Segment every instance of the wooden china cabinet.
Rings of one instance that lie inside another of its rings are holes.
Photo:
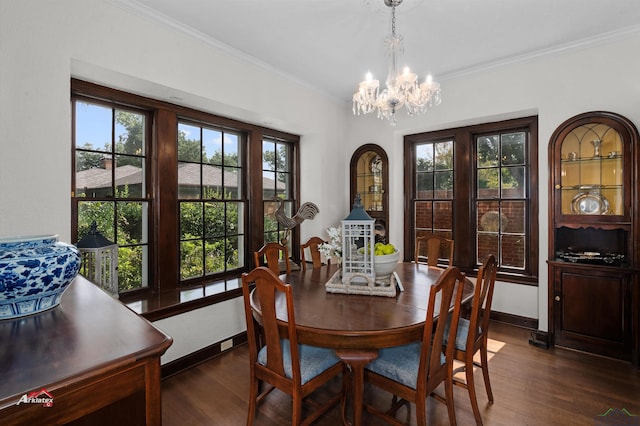
[[[638,193],[638,130],[628,119],[615,113],[598,111],[580,114],[562,123],[552,135],[549,147],[550,176],[549,243],[549,278],[548,282],[549,330],[550,344],[571,348],[638,363],[640,299],[638,293],[639,242]]]
[[[360,195],[362,204],[367,213],[375,220],[376,232],[376,241],[388,242],[388,157],[383,148],[374,144],[365,144],[357,149],[352,156],[350,165],[351,181],[350,200],[352,204],[357,194]]]

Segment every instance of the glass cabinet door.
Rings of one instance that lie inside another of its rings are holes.
[[[376,240],[386,242],[388,237],[388,158],[383,148],[374,144],[367,144],[358,148],[354,153],[351,159],[351,203],[355,200],[356,194],[360,195],[361,203],[366,211],[375,221]]]
[[[561,214],[566,215],[624,215],[624,158],[625,154],[623,140],[619,132],[606,124],[592,123],[575,127],[567,134],[562,143],[560,153],[561,172],[559,187],[561,191]]]

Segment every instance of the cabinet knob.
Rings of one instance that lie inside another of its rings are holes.
[[[561,189],[561,185],[560,184],[556,184],[555,187],[555,189]]]
[[[555,301],[559,302],[560,300],[560,296],[555,296]]]

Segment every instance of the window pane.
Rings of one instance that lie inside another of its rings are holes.
[[[242,178],[241,169],[237,168],[226,167],[224,175],[224,199],[240,199],[242,196]]]
[[[243,258],[239,254],[240,247],[242,247],[244,243],[244,238],[241,236],[237,236],[233,237],[228,237],[226,247],[226,266],[228,270],[236,269],[245,265],[239,261]]]
[[[201,239],[203,236],[203,217],[202,204],[199,202],[182,202],[180,205],[180,239],[183,240],[200,237]]]
[[[478,199],[488,199],[499,198],[499,169],[495,168],[489,169],[477,169],[477,195]]]
[[[453,198],[453,180],[454,178],[453,171],[448,171],[444,172],[435,172],[435,184],[436,192],[434,198],[440,198],[449,199]]]
[[[180,276],[182,280],[192,278],[203,276],[203,240],[197,239],[184,241],[180,242]]]
[[[525,267],[525,248],[526,238],[522,235],[502,235],[502,241],[501,266],[521,269]]]
[[[502,213],[506,218],[507,227],[502,232],[516,233],[520,233],[524,234],[526,221],[526,203],[523,201],[506,201],[502,203]]]
[[[96,201],[92,202],[78,201],[78,240],[81,240],[89,231],[92,223],[96,222],[98,231],[106,238],[115,243],[114,216],[115,218],[115,203],[108,201]]]
[[[502,163],[504,165],[525,165],[525,141],[526,134],[523,132],[516,132],[514,133],[508,133],[501,135],[502,147],[501,145]]]
[[[116,110],[115,136],[116,146],[115,152],[120,153],[141,156],[145,155],[144,146],[145,134],[145,124],[143,115],[131,112]]]
[[[131,290],[149,285],[143,278],[144,264],[147,257],[147,246],[137,246],[118,247],[118,286],[120,292]]]
[[[146,205],[143,209],[143,202],[117,202],[118,219],[117,239],[118,245],[133,244],[137,244],[146,243],[147,232],[145,232],[146,226],[144,219],[147,210]]]
[[[202,149],[200,141],[200,129],[199,127],[178,123],[178,161],[191,162],[201,162],[201,157]]]
[[[488,255],[493,254],[497,259],[500,257],[499,240],[499,235],[496,233],[481,233],[477,235],[477,252],[476,263],[477,265],[481,264]]]
[[[112,161],[110,156],[105,157],[104,154],[84,151],[76,151],[76,174],[75,178],[76,192],[76,197],[88,197],[93,198],[113,196],[113,176],[111,168]]]
[[[500,203],[497,201],[486,202],[488,201],[477,202],[477,214],[478,232],[489,232],[496,233],[501,231],[504,232],[504,228],[506,216],[500,214],[499,207]]]
[[[433,202],[429,201],[424,202],[415,202],[415,223],[416,228],[421,229],[432,229],[433,220],[432,203]]]
[[[288,199],[292,198],[290,191],[292,187],[290,179],[291,179],[291,175],[288,173],[277,173],[277,180],[276,184],[277,194],[284,197],[284,198]]]
[[[263,148],[262,150],[263,154],[262,159],[263,157],[263,170],[275,171],[276,167],[275,158],[276,158],[275,151],[275,143],[263,140]]]
[[[277,144],[278,159],[277,157],[276,162],[276,170],[283,172],[290,172],[290,167],[289,148],[287,144]]]
[[[278,224],[275,218],[275,211],[279,206],[279,202],[265,201],[264,204],[264,230],[265,234],[270,232],[277,231],[278,227]]]
[[[499,135],[493,135],[491,136],[482,136],[477,138],[477,167],[493,167],[498,166],[499,150]]]
[[[115,155],[115,162],[116,166],[115,171],[116,198],[142,198],[144,194],[145,183],[144,178],[144,158],[121,155]]]
[[[225,226],[226,224],[226,235],[228,236],[240,234],[242,230],[241,222],[242,220],[242,216],[241,214],[243,210],[242,208],[243,204],[241,203],[225,203],[226,209]]]
[[[224,203],[222,202],[208,202],[204,204],[204,237],[207,238],[218,237],[224,235],[225,226]]]
[[[75,138],[76,148],[82,148],[106,152],[111,152],[112,148],[112,128],[113,116],[112,109],[107,107],[81,102],[75,102],[75,112],[76,118]]]
[[[425,171],[433,171],[434,167],[434,161],[433,144],[429,143],[430,144],[424,144],[416,145],[416,171],[420,172]]]
[[[435,166],[436,170],[449,170],[453,169],[453,141],[435,143]]]
[[[434,203],[434,228],[440,230],[449,230],[453,229],[453,209],[452,202],[446,201],[447,202],[438,201]]]
[[[427,199],[431,199],[435,197],[433,193],[434,189],[434,176],[433,172],[428,172],[426,173],[417,173],[416,180],[417,178],[416,187],[417,191],[416,198]]]
[[[239,136],[235,134],[225,133],[224,136],[224,165],[231,166],[240,166],[239,150],[239,146],[240,140]]]
[[[276,173],[274,172],[263,171],[263,199],[266,200],[275,197],[277,193],[276,190],[277,181],[276,177]]]
[[[220,131],[203,128],[203,155],[202,162],[218,165],[222,164],[223,149],[222,142],[222,134]]]
[[[502,168],[502,189],[501,194],[502,198],[512,198],[522,199],[526,197],[525,188],[525,167],[510,167],[508,168]]]
[[[201,195],[201,165],[194,163],[178,163],[178,199],[200,199]]]
[[[223,171],[222,167],[203,164],[201,168],[203,175],[202,177],[203,183],[202,182],[203,199],[223,199],[222,189],[223,191]]]
[[[217,238],[213,239],[209,239],[205,240],[205,274],[210,274],[225,271],[225,242],[224,238]]]

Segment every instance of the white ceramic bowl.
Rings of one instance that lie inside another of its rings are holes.
[[[384,278],[388,277],[395,269],[397,265],[399,258],[399,252],[396,250],[394,253],[386,255],[378,255],[374,256],[374,269],[377,277]]]

